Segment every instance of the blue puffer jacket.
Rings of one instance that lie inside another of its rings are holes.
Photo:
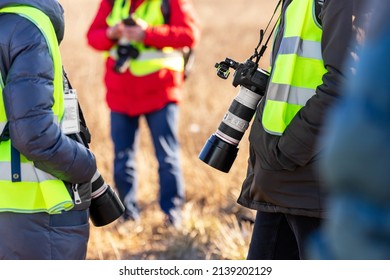
[[[366,0],[361,2],[367,4],[361,12],[355,19],[355,28],[360,30],[360,34],[366,34],[364,44],[356,44],[356,61],[351,61],[348,67],[353,67],[356,72],[355,76],[350,76],[344,90],[345,95],[334,107],[329,114],[323,140],[327,147],[320,165],[320,171],[330,192],[328,219],[324,224],[321,230],[313,238],[313,244],[310,253],[313,258],[320,259],[363,259],[367,260],[390,259],[390,174],[389,170],[390,162],[390,82],[388,70],[390,63],[390,19],[388,15],[390,5],[389,1],[375,0]],[[368,18],[368,27],[364,23]],[[359,26],[361,20],[363,24]]]
[[[84,183],[90,181],[96,170],[95,156],[86,148],[62,134],[58,126],[53,123],[53,115],[51,109],[54,101],[53,96],[53,81],[54,77],[53,64],[46,42],[42,34],[32,22],[15,14],[0,14],[0,69],[5,85],[3,92],[4,102],[9,125],[9,133],[15,147],[38,167],[62,180],[72,183]],[[63,38],[64,30],[63,10],[57,0],[0,0],[0,8],[11,5],[29,5],[38,8],[50,17],[57,34],[59,43]]]

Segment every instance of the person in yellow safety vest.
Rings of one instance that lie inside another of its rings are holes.
[[[88,207],[90,203],[91,180],[97,171],[95,157],[87,148],[66,136],[66,130],[73,125],[66,122],[63,117],[68,106],[64,100],[64,76],[59,45],[64,35],[63,9],[58,1],[52,0],[41,1],[35,0],[0,1],[0,80],[0,259],[85,259],[89,234],[89,218]],[[81,205],[75,206],[76,193],[80,197]]]
[[[137,220],[141,213],[136,199],[138,186],[136,163],[136,154],[138,150],[139,122],[141,118],[145,118],[150,131],[158,162],[158,167],[160,191],[159,202],[165,221],[168,225],[179,226],[181,222],[181,209],[185,199],[185,192],[180,157],[180,148],[178,136],[179,105],[182,99],[182,88],[184,80],[184,62],[182,50],[186,48],[192,48],[197,44],[200,34],[199,22],[191,0],[158,0],[154,1],[138,0],[101,0],[99,8],[87,32],[87,40],[91,47],[105,54],[106,64],[104,80],[106,88],[106,99],[111,115],[111,135],[114,146],[114,177],[115,185],[126,208],[123,220]]]
[[[344,80],[343,62],[349,54],[349,45],[352,34],[353,0],[301,0],[297,1],[283,0],[271,54],[270,77],[265,95],[259,103],[249,134],[250,150],[247,173],[238,200],[239,204],[257,211],[247,259],[305,259],[306,238],[320,225],[326,211],[326,193],[321,186],[322,181],[317,171],[316,163],[323,149],[317,141],[323,126],[323,120],[328,110],[340,95],[340,86]]]

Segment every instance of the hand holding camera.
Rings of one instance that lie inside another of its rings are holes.
[[[142,42],[144,38],[146,29],[148,25],[146,22],[140,19],[135,19],[131,16],[130,16],[124,20],[116,25],[112,27],[107,30],[107,36],[112,39],[118,39],[118,44],[117,53],[118,57],[115,65],[114,70],[119,73],[122,73],[126,71],[129,59],[135,59],[139,56],[139,52],[137,48],[131,42]]]
[[[147,29],[148,25],[144,20],[138,18],[134,18],[130,16],[121,23],[123,27],[122,33],[122,37],[126,38],[128,41],[137,42],[142,42],[145,36],[145,30]]]
[[[107,37],[112,40],[116,40],[125,39],[128,41],[132,41],[141,42],[143,41],[145,35],[145,31],[148,26],[146,22],[141,19],[135,19],[130,16],[119,23],[115,25],[108,28],[106,32]]]

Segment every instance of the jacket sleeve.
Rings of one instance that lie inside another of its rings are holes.
[[[200,36],[200,21],[191,0],[170,0],[170,22],[167,24],[151,27],[146,30],[144,42],[147,45],[159,48],[168,47],[179,48],[186,47],[193,47],[198,43]]]
[[[111,12],[112,6],[108,0],[102,0],[99,7],[97,12],[86,34],[88,43],[91,47],[99,51],[109,50],[116,42],[110,39],[106,36],[106,32],[108,25],[106,19]]]
[[[340,96],[340,86],[345,82],[345,74],[344,61],[349,60],[352,55],[350,45],[352,33],[353,0],[326,0],[321,14],[323,31],[322,40],[322,55],[325,67],[327,71],[322,78],[322,84],[317,87],[316,93],[296,115],[280,139],[278,146],[283,155],[296,164],[302,166],[306,164],[316,156],[323,149],[318,144],[318,139],[323,127],[324,119],[328,109],[337,101]]]
[[[51,109],[54,101],[53,92],[53,83],[54,77],[53,62],[43,35],[30,21],[15,15],[18,22],[12,33],[9,45],[9,61],[13,63],[8,68],[6,84],[3,91],[4,103],[9,124],[9,130],[12,143],[27,159],[33,161],[36,166],[62,180],[73,183],[89,182],[96,170],[95,156],[86,148],[72,140],[61,132],[58,125],[53,122],[54,117]]]

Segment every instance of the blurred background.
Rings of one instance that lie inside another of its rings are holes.
[[[246,171],[248,152],[247,132],[240,143],[238,155],[229,173],[223,173],[207,165],[197,158],[208,138],[214,133],[238,90],[232,86],[232,75],[226,80],[217,77],[214,65],[228,57],[238,62],[243,62],[252,55],[259,40],[260,29],[265,28],[275,8],[277,0],[193,0],[201,22],[202,34],[200,43],[195,50],[196,56],[192,72],[185,84],[183,101],[181,105],[180,138],[182,149],[182,162],[186,188],[186,202],[183,213],[184,223],[182,229],[171,229],[164,226],[162,215],[157,202],[158,188],[157,166],[147,127],[141,122],[141,149],[137,156],[140,184],[138,198],[141,208],[141,220],[137,223],[128,222],[123,225],[115,222],[99,229],[91,224],[91,234],[87,258],[103,260],[138,259],[138,260],[191,259],[210,260],[245,259],[252,229],[251,223],[247,221],[254,217],[253,211],[241,207],[236,203]],[[99,170],[110,185],[114,188],[112,173],[113,154],[109,128],[109,111],[105,102],[105,90],[103,82],[103,54],[93,50],[86,44],[86,32],[101,0],[61,0],[65,13],[66,26],[65,31],[65,38],[61,46],[64,65],[73,87],[77,89],[79,100],[92,135],[91,148],[97,157]],[[268,64],[270,45],[260,62],[260,67],[267,70]]]

